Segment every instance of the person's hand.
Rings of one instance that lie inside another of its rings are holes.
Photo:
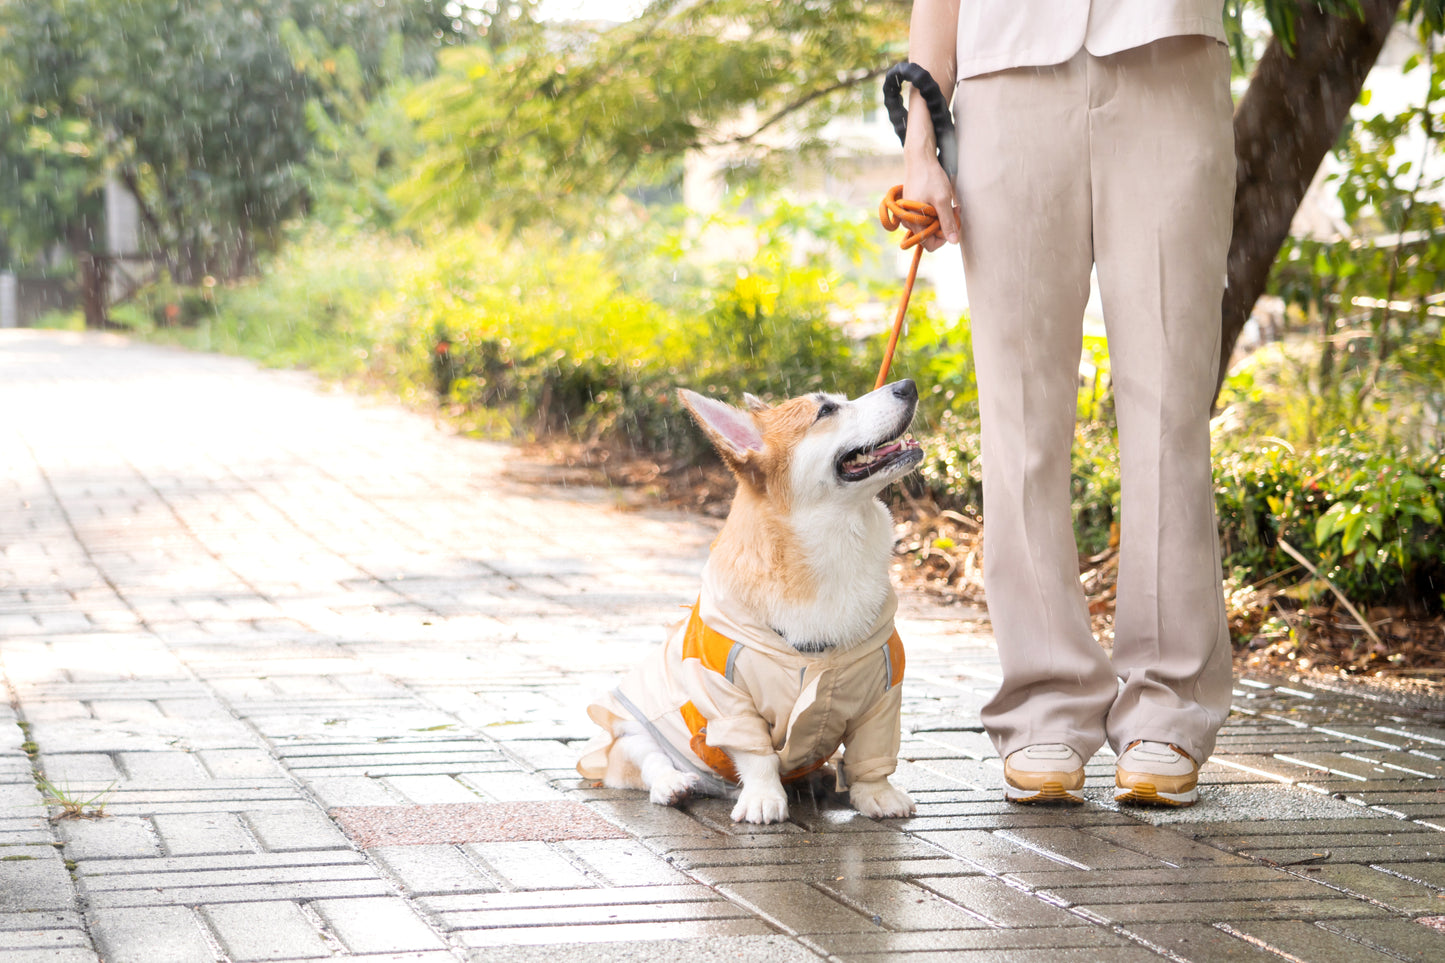
[[[935,208],[939,220],[940,234],[931,236],[922,242],[926,250],[935,251],[946,243],[958,243],[960,227],[958,211],[954,205],[954,190],[946,173],[935,157],[924,158],[908,155],[905,159],[905,174],[903,186],[903,199],[927,203]]]

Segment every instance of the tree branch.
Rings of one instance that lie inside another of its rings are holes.
[[[714,145],[751,143],[766,130],[813,103],[841,91],[850,89],[886,73],[888,66],[866,71],[827,87],[814,90],[781,107],[750,132],[713,142]]]

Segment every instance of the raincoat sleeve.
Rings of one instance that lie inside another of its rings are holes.
[[[856,719],[844,736],[843,776],[849,784],[886,778],[896,770],[901,738],[901,686],[893,685],[875,699],[864,714]]]
[[[680,672],[680,680],[692,703],[707,720],[706,744],[713,747],[753,753],[770,753],[776,751],[768,721],[761,714],[748,690],[727,680],[724,675],[705,666],[697,659],[683,660]]]

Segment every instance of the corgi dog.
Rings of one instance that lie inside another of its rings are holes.
[[[907,435],[919,398],[913,381],[902,379],[851,401],[841,395],[814,393],[771,406],[747,394],[744,410],[685,389],[678,396],[738,481],[734,500],[705,566],[699,599],[662,645],[587,711],[603,731],[584,748],[578,771],[610,788],[646,789],[655,804],[673,805],[694,794],[734,797],[733,821],[768,824],[788,818],[785,784],[805,778],[832,761],[837,782],[857,811],[874,818],[909,816],[915,811],[911,797],[889,784],[898,754],[904,651],[893,624],[897,601],[889,576],[894,533],[889,512],[876,495],[922,462],[922,449]]]

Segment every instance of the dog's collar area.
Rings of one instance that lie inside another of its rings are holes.
[[[770,627],[772,631],[785,641],[792,648],[801,653],[819,653],[828,651],[836,646],[833,643],[809,640],[805,641],[793,641],[782,631],[774,627]]]

